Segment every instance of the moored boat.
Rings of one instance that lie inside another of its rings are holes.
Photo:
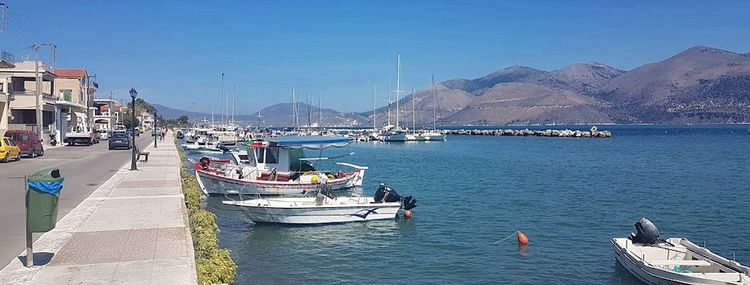
[[[635,224],[637,231],[626,238],[613,238],[612,243],[614,248],[616,260],[628,271],[638,279],[649,284],[688,284],[692,285],[705,284],[723,284],[746,285],[750,284],[750,269],[733,260],[729,260],[712,252],[707,248],[698,246],[684,238],[676,238],[660,239],[658,230],[649,220],[644,218]]]
[[[256,223],[305,224],[321,224],[355,222],[375,220],[394,219],[401,209],[408,210],[416,207],[416,200],[411,197],[402,197],[391,189],[381,184],[374,197],[338,197],[331,195],[326,184],[321,184],[323,190],[319,191],[315,197],[279,198],[263,198],[247,200],[236,200],[222,201],[226,205],[237,206],[242,208],[251,220]]]
[[[247,150],[249,163],[240,165],[227,164],[220,168],[196,167],[196,176],[200,182],[205,194],[223,194],[230,193],[268,195],[300,195],[316,191],[320,182],[327,181],[327,185],[334,190],[344,189],[362,185],[365,171],[367,167],[346,163],[339,162],[334,164],[354,170],[346,171],[323,171],[316,169],[313,165],[314,161],[335,159],[339,157],[306,157],[303,149],[310,149],[321,150],[332,147],[344,147],[352,143],[350,139],[338,137],[312,136],[296,137],[276,137],[265,140],[256,140],[249,144]]]

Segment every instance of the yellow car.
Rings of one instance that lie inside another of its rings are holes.
[[[8,163],[11,159],[16,160],[20,160],[20,149],[11,138],[3,137],[0,141],[0,161]]]

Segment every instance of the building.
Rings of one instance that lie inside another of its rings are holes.
[[[85,69],[53,69],[42,62],[38,63],[38,71],[41,78],[41,92],[40,101],[42,117],[41,129],[37,129],[36,118],[37,105],[36,89],[37,61],[25,61],[13,64],[2,61],[0,65],[0,110],[8,109],[7,114],[3,110],[3,119],[0,123],[0,129],[28,129],[39,133],[41,138],[46,137],[41,133],[50,132],[56,134],[58,141],[63,141],[66,133],[71,127],[80,126],[91,126],[95,111],[90,108],[93,104],[93,97],[99,85],[89,81],[90,77]]]
[[[26,129],[35,131],[41,133],[49,129],[55,122],[55,113],[56,99],[53,93],[55,75],[50,67],[39,61],[39,73],[42,80],[40,101],[42,113],[42,129],[37,131],[36,120],[36,61],[24,61],[10,65],[0,65],[0,80],[3,84],[3,88],[9,97],[8,102],[9,110],[7,126],[8,129]]]
[[[10,115],[10,109],[9,105],[12,98],[11,96],[12,89],[10,85],[10,81],[4,77],[0,77],[0,137],[2,137],[8,128],[8,123]],[[0,59],[0,68],[13,68],[16,66],[9,62]]]
[[[95,98],[93,101],[95,112],[93,116],[94,122],[96,129],[106,131],[108,132],[114,129],[117,124],[121,124],[120,119],[121,109],[122,107],[120,103],[113,99]]]
[[[55,115],[59,118],[54,129],[58,131],[58,134],[61,141],[65,138],[65,133],[72,128],[77,126],[82,128],[93,125],[93,117],[96,111],[93,100],[94,94],[98,89],[98,85],[90,80],[87,70],[82,68],[78,69],[71,69],[57,68],[52,72],[55,74],[54,87],[57,97]]]

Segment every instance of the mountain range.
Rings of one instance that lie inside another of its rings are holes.
[[[410,126],[414,120],[417,125],[431,125],[436,117],[439,125],[567,124],[612,123],[733,123],[750,122],[750,54],[744,54],[708,47],[699,46],[688,49],[662,61],[651,63],[626,71],[597,62],[573,64],[554,71],[546,71],[523,66],[512,66],[475,79],[455,79],[444,81],[409,94],[388,106],[381,107],[374,112],[346,113],[323,108],[321,124],[325,126],[370,126],[374,117],[378,125],[386,124],[390,110],[390,123],[395,123],[396,104],[399,104],[400,124]],[[260,111],[264,126],[288,126],[292,124],[292,103],[284,103],[264,108]],[[186,115],[193,120],[200,119],[206,114],[186,112],[155,105],[163,117]],[[306,126],[308,106],[300,102],[300,124]],[[256,113],[246,116],[239,116],[237,121],[256,122],[258,117]],[[317,108],[313,107],[312,123],[317,122]],[[412,120],[412,102],[415,116]],[[372,100],[364,95],[362,100]]]

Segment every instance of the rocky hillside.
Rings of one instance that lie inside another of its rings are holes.
[[[399,102],[400,125],[412,126],[412,103],[417,126],[431,126],[434,113],[442,125],[486,124],[490,125],[525,124],[648,123],[727,123],[750,122],[750,55],[701,46],[691,48],[662,61],[644,65],[627,72],[598,62],[573,64],[557,70],[547,71],[521,66],[508,67],[476,79],[453,79],[438,83],[434,89],[430,86],[405,95]],[[326,126],[371,126],[374,118],[380,126],[387,124],[390,112],[390,123],[395,124],[396,102],[372,112],[356,113],[344,113],[324,108],[322,124]],[[277,104],[261,111],[266,126],[287,126],[292,124],[291,104]],[[301,103],[300,124],[307,124],[307,108]],[[256,114],[239,117],[249,122],[257,122]],[[313,115],[312,122],[317,122],[317,115]]]
[[[645,65],[632,70],[608,82],[596,96],[610,102],[617,107],[612,116],[620,121],[631,122],[653,122],[676,123],[688,122],[697,123],[729,123],[750,121],[750,56],[708,47],[694,47],[660,62]]]

